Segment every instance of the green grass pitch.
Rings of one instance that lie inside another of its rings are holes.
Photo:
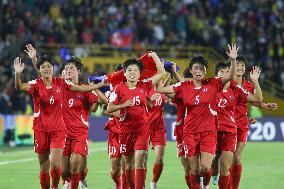
[[[243,172],[240,189],[269,189],[284,188],[284,143],[248,143],[245,149],[243,157]],[[36,154],[33,153],[32,147],[18,147],[13,149],[9,149],[4,147],[0,147],[0,189],[40,189],[38,176],[39,168]],[[90,153],[88,165],[89,169],[89,173],[87,177],[89,189],[113,189],[113,183],[109,175],[110,165],[105,142],[90,143]],[[158,184],[158,189],[186,189],[184,178],[184,173],[176,154],[175,142],[168,142],[166,150],[164,171]],[[152,166],[154,158],[153,151],[149,150],[148,172],[146,188],[148,189],[152,173]],[[215,189],[219,187],[211,185],[211,189]]]

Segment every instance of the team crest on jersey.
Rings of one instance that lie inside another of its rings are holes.
[[[59,93],[60,92],[60,88],[59,87],[56,91],[56,93]]]
[[[144,92],[141,88],[140,93],[144,94]]]
[[[202,92],[208,92],[208,88],[207,87],[203,89]]]

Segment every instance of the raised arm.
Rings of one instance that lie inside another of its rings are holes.
[[[252,71],[250,73],[250,78],[251,78],[255,88],[255,92],[254,96],[260,101],[262,102],[263,98],[262,94],[262,90],[261,89],[258,81],[260,74],[261,71],[259,67],[255,66],[254,66]]]
[[[163,64],[155,52],[152,52],[147,55],[150,57],[152,57],[156,65],[157,69],[157,74],[155,74],[155,75],[151,77],[152,83],[154,85],[156,85],[161,79],[162,81],[162,79],[166,73],[164,68]]]
[[[95,89],[95,91],[99,99],[99,102],[103,104],[107,104],[108,103],[108,99],[106,97],[99,89]]]
[[[20,77],[20,75],[23,71],[24,67],[24,63],[21,62],[21,58],[18,57],[14,59],[14,63],[15,75],[15,79],[14,83],[15,87],[17,90],[28,91],[30,90],[30,85],[27,83],[22,83]]]
[[[186,80],[176,71],[176,63],[173,62],[171,69],[171,73],[174,78],[179,82]]]
[[[168,86],[158,85],[156,91],[160,93],[169,94],[174,94],[174,90],[173,85]]]
[[[37,56],[36,58],[37,53],[35,48],[30,44],[28,44],[27,43],[26,48],[24,51],[29,57],[32,61],[33,65],[37,72],[39,71],[36,66],[37,62]]]
[[[229,58],[231,63],[230,70],[228,76],[223,77],[221,78],[222,82],[222,84],[224,84],[233,79],[234,78],[236,63],[237,54],[239,49],[236,44],[232,44],[232,45],[231,47],[228,43],[229,52],[226,52]]]

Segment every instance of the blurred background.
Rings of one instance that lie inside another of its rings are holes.
[[[235,42],[240,46],[240,54],[246,57],[249,61],[249,66],[258,65],[262,68],[261,82],[265,102],[277,102],[280,106],[278,111],[265,111],[254,108],[249,109],[252,117],[271,117],[275,126],[275,140],[283,140],[283,137],[277,138],[281,123],[272,117],[284,118],[284,112],[283,108],[284,102],[284,2],[280,0],[225,0],[138,0],[134,1],[128,0],[83,0],[1,0],[0,5],[0,35],[0,111],[1,115],[0,124],[0,144],[6,143],[15,146],[14,140],[18,144],[25,144],[25,139],[32,143],[32,138],[24,132],[31,132],[33,106],[31,97],[26,93],[16,91],[13,85],[13,59],[17,56],[21,56],[25,63],[25,70],[21,80],[28,81],[37,77],[30,61],[24,51],[26,44],[31,43],[38,51],[38,55],[45,53],[52,55],[57,62],[56,73],[61,63],[73,55],[81,58],[87,69],[81,76],[85,82],[89,74],[103,75],[111,72],[116,64],[121,63],[126,59],[132,57],[138,57],[150,50],[156,51],[159,56],[167,60],[176,62],[182,70],[188,65],[189,58],[197,54],[203,54],[209,61],[209,73],[212,77],[212,69],[215,62],[224,59],[225,52],[228,43]],[[175,115],[175,108],[168,104],[165,108],[166,117],[171,117]],[[273,130],[269,127],[266,133],[273,134]],[[99,110],[97,116],[101,115]],[[266,122],[261,122],[263,126]]]

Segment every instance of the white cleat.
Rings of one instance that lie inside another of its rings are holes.
[[[82,181],[80,181],[79,184],[79,189],[88,189],[86,180]]]
[[[156,182],[151,182],[150,185],[150,189],[157,189],[157,185]]]
[[[65,180],[63,187],[63,189],[70,189],[70,183],[66,181]]]

